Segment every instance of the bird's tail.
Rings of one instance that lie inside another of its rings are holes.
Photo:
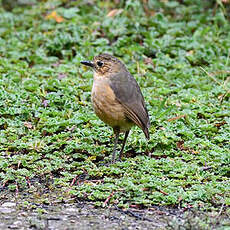
[[[149,131],[147,127],[143,130],[143,131],[147,140],[151,139],[150,138]]]

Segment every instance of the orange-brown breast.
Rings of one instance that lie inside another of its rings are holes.
[[[109,79],[105,77],[102,77],[98,76],[95,72],[94,77],[94,81],[92,91],[92,101],[95,113],[102,121],[109,125],[113,127],[119,127],[121,132],[123,132],[129,130],[134,124],[133,122],[126,118],[125,113],[125,108],[117,101],[114,93],[112,89],[110,88],[109,83]]]

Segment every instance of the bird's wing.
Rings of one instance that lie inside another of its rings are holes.
[[[149,138],[149,134],[148,129],[150,125],[149,119],[148,112],[145,105],[144,99],[139,86],[134,77],[127,71],[123,71],[119,73],[117,73],[110,78],[110,86],[112,89],[116,97],[117,101],[118,101],[124,106],[125,110],[126,116],[142,129],[145,134],[146,138],[150,139]]]

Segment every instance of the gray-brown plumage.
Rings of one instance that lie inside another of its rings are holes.
[[[147,139],[149,139],[149,132],[148,130],[150,125],[149,118],[142,93],[138,84],[132,75],[131,75],[122,62],[113,56],[108,54],[101,54],[93,58],[93,62],[87,61],[81,61],[82,64],[92,67],[94,71],[94,81],[92,91],[92,101],[95,113],[100,119],[113,128],[115,135],[114,147],[112,157],[112,162],[115,162],[115,153],[120,132],[125,132],[125,136],[119,157],[119,159],[122,155],[129,132],[132,126],[136,125],[142,129]]]

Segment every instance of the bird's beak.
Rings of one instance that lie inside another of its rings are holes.
[[[90,61],[81,61],[80,63],[87,66],[94,67],[94,64]]]

